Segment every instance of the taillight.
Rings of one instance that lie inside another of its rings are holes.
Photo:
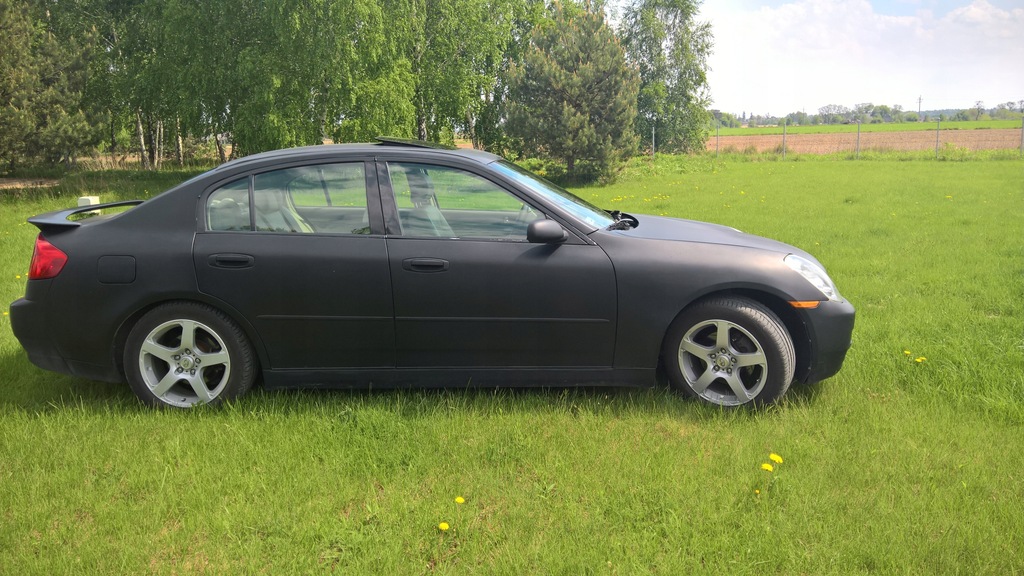
[[[68,258],[66,254],[39,235],[36,240],[30,266],[29,275],[29,280],[53,278],[59,274],[66,263]]]

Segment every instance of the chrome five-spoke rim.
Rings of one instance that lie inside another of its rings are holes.
[[[218,334],[204,324],[192,320],[178,319],[160,324],[147,335],[141,347],[139,362],[142,379],[155,397],[168,404],[181,407],[187,407],[212,401],[224,390],[230,375],[230,357],[224,342]]]
[[[767,359],[761,345],[749,331],[730,321],[714,319],[702,322],[691,328],[682,338],[678,352],[679,366],[688,386],[700,397],[710,402],[726,406],[744,404],[757,396],[766,383],[768,372]]]

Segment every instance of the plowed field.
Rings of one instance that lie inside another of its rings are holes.
[[[973,150],[1015,149],[1021,146],[1022,133],[1020,129],[987,129],[983,130],[940,130],[938,136],[938,146],[942,147],[948,144]],[[862,132],[859,137],[860,150],[933,150],[936,146],[936,131],[908,131],[904,132]],[[785,139],[787,153],[823,154],[857,150],[859,136],[854,132],[849,133],[815,134],[788,134]],[[759,152],[781,150],[783,139],[782,135],[717,136],[712,134],[707,143],[707,150],[730,151],[743,152],[753,147]]]

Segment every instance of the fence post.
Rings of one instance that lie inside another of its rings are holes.
[[[936,137],[935,152],[935,156],[937,160],[939,158],[939,154],[940,134],[941,120],[937,120]]]
[[[652,161],[655,157],[655,122],[652,118],[652,142],[651,155]]]
[[[859,119],[857,121],[857,129],[856,152],[856,159],[860,160],[859,159],[860,148],[861,128],[861,123]]]
[[[785,160],[786,156],[786,136],[787,130],[786,130],[788,122],[785,120],[783,120],[783,129],[782,152],[782,159]]]
[[[1022,117],[1021,134],[1021,141],[1020,152],[1023,157],[1024,155],[1024,117]]]

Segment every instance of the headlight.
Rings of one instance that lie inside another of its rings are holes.
[[[830,300],[835,301],[841,300],[838,290],[833,282],[821,267],[807,259],[793,254],[785,256],[784,262],[792,269],[802,276]]]

